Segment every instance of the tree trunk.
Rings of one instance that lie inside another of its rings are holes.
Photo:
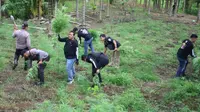
[[[108,0],[107,7],[107,17],[110,17],[110,0]]]
[[[144,0],[144,8],[146,11],[147,5],[147,0]]]
[[[200,20],[200,11],[199,2],[198,5],[198,9],[197,22],[199,22]]]
[[[170,0],[170,5],[169,12],[169,16],[172,16],[173,12],[173,0]]]
[[[102,22],[102,6],[103,2],[104,1],[100,0],[100,8],[99,12],[100,10],[99,17],[99,21]]]
[[[84,27],[86,23],[85,22],[85,17],[86,5],[86,0],[83,0],[83,9],[82,20],[82,24]]]
[[[151,5],[150,7],[151,3],[151,0],[148,0],[148,13],[150,16],[151,9]]]
[[[140,6],[142,4],[142,0],[140,0]]]
[[[166,12],[168,12],[169,4],[169,0],[166,0],[165,9]]]
[[[177,16],[178,4],[178,0],[174,0],[174,4],[173,15],[175,18]]]
[[[54,11],[55,13],[55,15],[58,7],[58,0],[55,0],[55,11]]]
[[[2,19],[1,7],[1,0],[0,1],[0,23]]]
[[[183,0],[183,9],[182,9],[185,14],[186,1],[187,0]]]
[[[38,1],[37,5],[38,3],[38,20],[40,20],[41,16],[40,18],[41,14],[40,16],[41,12],[42,2],[41,0],[36,0]]]
[[[157,8],[157,0],[154,0],[153,3],[153,9],[156,10]]]
[[[76,0],[76,18],[79,19],[79,4],[78,1],[80,0]]]
[[[158,0],[158,2],[157,7],[159,11],[161,8],[161,0]]]

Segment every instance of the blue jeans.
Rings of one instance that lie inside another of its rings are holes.
[[[88,53],[88,46],[89,46],[93,54],[94,50],[94,48],[92,43],[93,39],[92,37],[90,40],[86,41],[84,41],[84,55],[87,55]]]
[[[75,76],[75,72],[76,74],[74,64],[76,60],[77,59],[67,59],[66,66],[66,70],[68,74],[68,81],[72,81]]]
[[[185,74],[185,71],[188,64],[188,60],[186,59],[184,59],[177,57],[179,62],[179,66],[176,74],[176,77],[180,77]]]

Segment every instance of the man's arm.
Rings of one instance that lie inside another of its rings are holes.
[[[59,34],[58,35],[58,41],[61,42],[66,42],[68,40],[65,38],[61,38]]]
[[[190,55],[195,58],[197,57],[194,52],[194,49],[192,49]]]
[[[105,47],[104,49],[104,53],[105,55],[107,51],[107,47]]]
[[[117,44],[116,40],[113,40],[113,41],[115,48],[114,50],[116,51],[117,49],[118,51]]]
[[[78,56],[79,58],[79,53],[78,42],[76,40],[76,64],[79,65],[79,61]]]
[[[30,37],[29,34],[26,40],[28,49],[30,50],[31,48],[31,44]]]

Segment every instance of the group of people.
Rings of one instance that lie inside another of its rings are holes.
[[[119,67],[120,60],[119,55],[119,51],[118,49],[121,45],[118,41],[106,36],[105,34],[101,34],[99,39],[103,42],[105,47],[104,52],[95,52],[95,50],[93,46],[93,38],[92,36],[86,28],[74,28],[73,30],[69,32],[68,37],[61,38],[59,33],[58,36],[58,40],[59,42],[63,42],[65,43],[64,48],[64,52],[66,60],[66,69],[68,76],[68,84],[72,84],[74,80],[75,76],[76,73],[74,64],[79,64],[79,55],[78,57],[79,51],[78,42],[75,37],[76,33],[79,38],[81,45],[81,38],[84,38],[84,55],[81,56],[82,61],[84,61],[92,64],[92,77],[94,77],[96,73],[97,74],[99,78],[99,82],[102,83],[102,79],[101,77],[100,70],[106,66],[108,64],[112,66]],[[16,49],[14,59],[14,63],[13,70],[17,67],[20,54],[23,58],[24,57],[25,62],[24,66],[24,70],[28,70],[27,69],[32,67],[32,61],[37,61],[38,65],[38,77],[40,81],[35,83],[37,84],[35,85],[40,85],[44,84],[44,70],[47,64],[47,63],[50,59],[50,55],[46,52],[42,50],[34,48],[31,48],[31,44],[30,35],[27,31],[28,29],[28,23],[24,22],[21,30],[17,30],[19,29],[14,24],[14,29],[13,38],[16,38]],[[177,56],[177,58],[179,62],[179,66],[177,72],[175,76],[180,77],[185,76],[185,72],[188,62],[188,55],[190,55],[195,58],[196,56],[194,53],[194,44],[197,40],[198,36],[196,34],[192,34],[190,38],[191,39],[186,39],[182,42],[182,46],[178,49]],[[107,49],[109,49],[113,51],[110,64],[109,63],[109,59],[107,55],[106,56]],[[91,53],[88,54],[89,47],[91,49]]]
[[[84,55],[81,56],[82,61],[84,61],[92,64],[92,77],[94,77],[96,73],[97,74],[99,78],[99,83],[102,83],[102,80],[100,72],[101,69],[108,65],[119,67],[120,60],[119,57],[119,51],[118,49],[121,45],[118,41],[106,36],[105,34],[100,34],[100,40],[104,42],[105,48],[104,52],[95,52],[95,50],[93,46],[93,38],[92,36],[86,28],[74,28],[73,30],[69,32],[67,37],[61,38],[60,34],[58,34],[58,40],[59,42],[63,42],[65,43],[64,48],[64,53],[66,60],[66,70],[68,75],[68,79],[67,80],[68,84],[72,84],[74,80],[76,72],[74,64],[80,65],[79,64],[79,51],[78,42],[75,37],[76,33],[81,43],[81,38],[84,38]],[[14,58],[14,62],[13,71],[17,66],[20,55],[24,58],[25,62],[24,66],[24,70],[26,70],[32,67],[32,61],[37,61],[38,65],[38,77],[40,81],[35,83],[36,85],[40,85],[44,84],[44,70],[47,64],[47,63],[50,59],[50,55],[46,52],[42,50],[34,48],[31,48],[31,42],[30,35],[27,30],[28,30],[28,23],[24,22],[21,30],[18,30],[18,29],[15,24],[14,27],[13,38],[16,38],[16,49]],[[113,52],[113,53],[110,64],[109,63],[109,59],[107,55],[106,54],[107,48],[114,51]],[[88,53],[89,47],[91,51],[91,53]]]

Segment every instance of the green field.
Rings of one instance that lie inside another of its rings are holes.
[[[57,41],[56,35],[50,38],[42,31],[33,29],[29,29],[31,35],[32,47],[47,51],[51,56],[51,60],[45,70],[45,85],[41,87],[34,86],[33,83],[35,80],[34,78],[28,79],[27,75],[31,76],[35,76],[37,72],[35,67],[29,71],[23,71],[23,60],[21,57],[19,67],[14,72],[12,69],[12,63],[15,50],[15,40],[11,37],[12,33],[13,27],[4,24],[0,25],[0,98],[0,111],[3,110],[35,112],[177,112],[200,111],[200,81],[198,76],[192,68],[192,59],[190,59],[190,63],[188,67],[187,78],[176,79],[172,77],[175,75],[178,64],[176,57],[176,53],[181,44],[182,40],[189,37],[193,33],[200,35],[200,25],[187,24],[172,22],[167,22],[163,20],[154,20],[149,16],[142,14],[141,10],[137,10],[136,21],[131,23],[108,24],[101,28],[97,28],[95,29],[99,34],[103,32],[120,41],[122,45],[120,49],[121,55],[121,63],[119,69],[111,67],[105,67],[102,71],[103,82],[105,86],[92,88],[88,79],[91,75],[91,65],[80,61],[80,65],[76,67],[77,71],[75,83],[71,85],[67,85],[67,74],[65,68],[65,61],[63,50],[64,44]],[[94,44],[96,51],[103,51],[104,47],[99,38],[96,38]],[[198,54],[200,39],[196,44],[196,53]],[[61,36],[66,36],[66,34],[72,27],[62,33]],[[80,54],[83,54],[83,45],[80,45]],[[5,21],[5,23],[9,23],[9,21]]]

